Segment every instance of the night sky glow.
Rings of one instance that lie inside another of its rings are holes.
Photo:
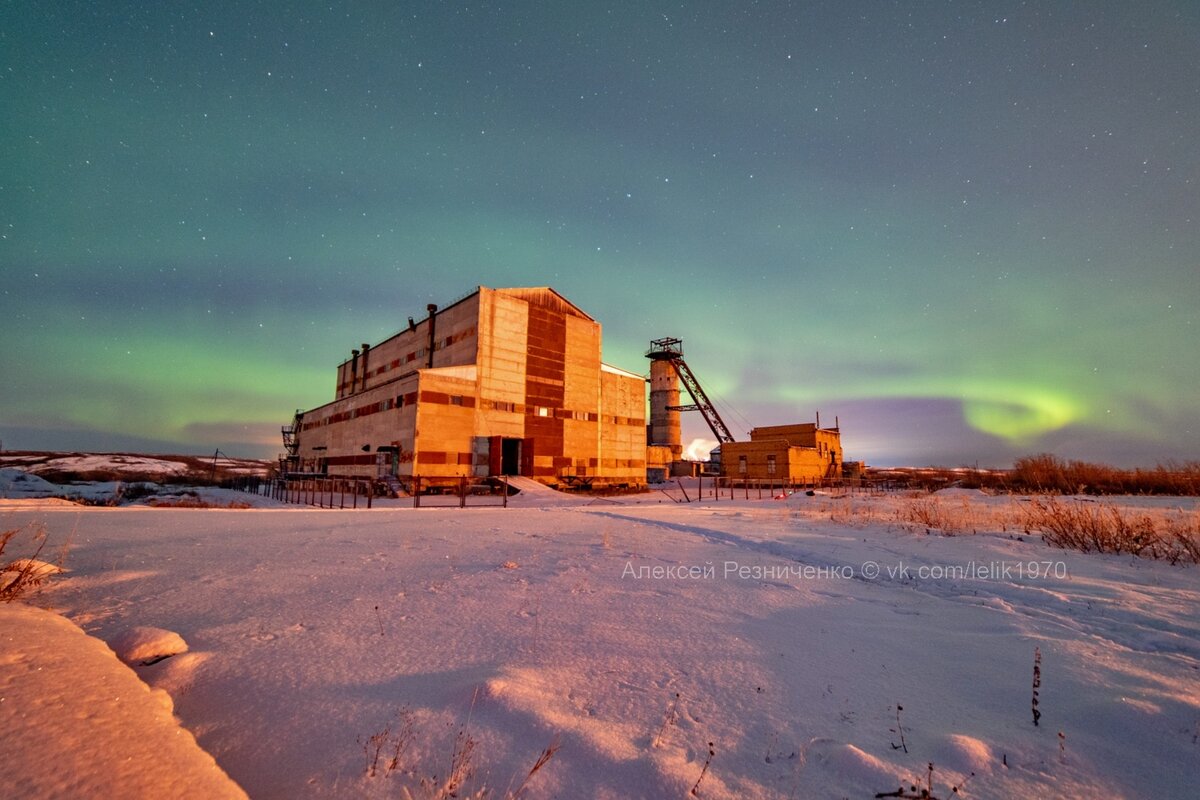
[[[1193,2],[578,2],[440,3],[112,2],[7,2],[0,5],[0,432],[5,449],[130,449],[274,456],[293,411],[333,399],[334,368],[359,342],[374,342],[477,286],[552,285],[604,324],[606,361],[642,372],[650,338],[681,336],[690,362],[740,437],[750,426],[840,417],[848,456],[877,464],[1007,465],[1017,455],[1042,451],[1127,465],[1200,458],[1200,228],[1200,4]],[[699,417],[685,414],[685,438],[709,436]]]

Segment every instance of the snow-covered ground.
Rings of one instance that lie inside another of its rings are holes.
[[[474,772],[457,796],[489,788],[495,798],[516,790],[545,747],[561,745],[520,796],[532,798],[663,798],[760,798],[869,797],[925,784],[932,763],[932,795],[941,798],[1193,798],[1200,781],[1200,568],[1051,549],[1013,523],[1020,499],[951,492],[939,499],[972,523],[961,535],[943,536],[894,521],[908,498],[806,496],[681,504],[659,493],[607,502],[523,499],[500,508],[321,510],[292,506],[246,510],[106,509],[54,506],[0,507],[0,528],[41,524],[55,543],[71,539],[66,572],[33,599],[109,643],[140,626],[180,634],[188,651],[135,670],[148,685],[169,692],[183,727],[254,798],[434,796],[464,752]],[[21,683],[7,680],[0,721],[23,701]],[[1039,726],[1032,724],[1034,651],[1040,652]],[[1175,499],[1148,504],[1196,513],[1195,501]],[[5,650],[0,677],[15,669]],[[399,741],[399,768],[386,769]]]
[[[0,716],[5,721],[0,736],[0,761],[3,765],[5,798],[90,797],[158,798],[245,798],[244,794],[172,716],[172,700],[164,690],[151,690],[117,660],[112,651],[60,615],[18,603],[0,604]]]

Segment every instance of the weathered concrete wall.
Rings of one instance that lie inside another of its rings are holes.
[[[615,482],[643,485],[646,480],[646,460],[645,379],[639,376],[606,367],[601,372],[602,406],[600,416],[600,428],[601,440],[599,474]]]
[[[417,322],[415,329],[406,328],[379,344],[369,347],[365,357],[360,353],[356,363],[354,359],[348,359],[338,367],[336,397],[342,397],[371,388],[428,366],[430,319],[428,313],[425,318]],[[480,295],[474,294],[436,313],[434,323],[434,368],[475,363],[478,345],[478,326]]]
[[[476,368],[456,368],[424,370],[420,371],[419,392],[415,421],[415,458],[411,473],[422,476],[455,477],[474,475],[474,460],[473,441],[477,402]]]
[[[398,447],[398,474],[411,474],[418,383],[416,374],[352,396],[340,399],[319,408],[306,412],[297,437],[299,444],[300,470],[310,472],[327,471],[331,474],[374,477],[377,472],[376,446],[382,445]],[[392,457],[389,453],[385,458],[390,472]],[[364,445],[368,446],[368,451],[361,450]]]

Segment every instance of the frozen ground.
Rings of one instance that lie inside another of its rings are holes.
[[[555,740],[561,746],[521,796],[532,798],[657,798],[696,795],[713,798],[864,798],[925,782],[931,762],[934,797],[1194,798],[1200,773],[1200,568],[1052,550],[1011,524],[1013,499],[945,495],[976,535],[940,536],[893,522],[902,499],[805,497],[682,505],[652,494],[637,502],[544,505],[529,497],[510,508],[332,511],[290,507],[246,510],[102,509],[55,506],[0,507],[1,526],[43,525],[55,543],[71,538],[67,573],[33,599],[109,643],[138,626],[181,634],[189,651],[135,670],[146,683],[169,693],[181,723],[232,778],[254,798],[435,796],[427,788],[445,780],[466,736],[474,773],[458,796],[490,787],[494,798],[516,789],[542,750]],[[1031,700],[1035,647],[1041,652],[1040,726],[1033,726]],[[362,743],[385,731],[383,753],[371,778]],[[398,733],[412,732],[396,771],[383,774]]]

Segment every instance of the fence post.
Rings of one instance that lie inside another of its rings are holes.
[[[508,475],[502,476],[503,500],[503,507],[507,509],[508,491]]]
[[[459,476],[459,490],[460,508],[466,508],[466,502],[467,478],[463,476]]]
[[[413,508],[420,508],[421,486],[420,488],[421,479],[417,476],[413,475],[413,487],[414,491],[413,502]]]

